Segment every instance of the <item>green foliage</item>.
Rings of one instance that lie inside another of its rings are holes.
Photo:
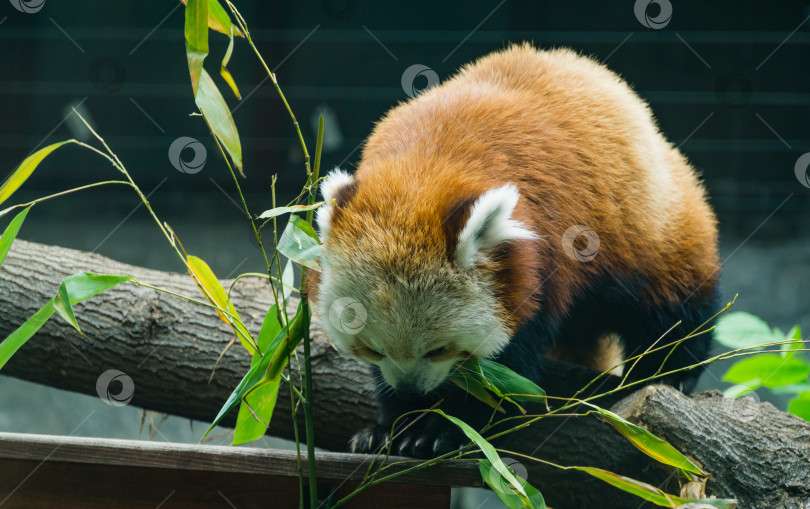
[[[479,459],[479,469],[482,476],[483,480],[509,509],[520,509],[527,507],[538,509],[546,509],[546,504],[542,495],[539,491],[516,474],[508,465],[507,468],[521,484],[525,492],[525,497],[516,492],[512,486],[502,477],[498,471],[493,468],[493,464],[487,459]]]
[[[776,329],[772,329],[762,320],[748,313],[736,312],[721,317],[716,328],[716,340],[725,346],[735,349],[769,349],[773,352],[760,353],[737,361],[723,374],[723,380],[737,385],[726,390],[726,397],[736,397],[764,386],[777,394],[791,394],[796,396],[788,402],[787,411],[810,422],[810,384],[808,380],[810,373],[810,359],[803,350],[807,350],[807,342],[802,340],[800,327],[794,326],[787,335]]]

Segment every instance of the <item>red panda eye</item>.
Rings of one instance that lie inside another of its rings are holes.
[[[446,348],[444,346],[435,349],[428,352],[424,355],[424,358],[431,358],[443,354]]]

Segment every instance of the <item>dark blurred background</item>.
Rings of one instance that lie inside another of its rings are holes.
[[[650,103],[662,129],[702,173],[720,221],[724,298],[740,293],[736,309],[750,311],[784,330],[797,323],[810,330],[810,182],[796,161],[810,149],[810,5],[805,1],[672,2],[672,16],[667,22],[654,2],[638,17],[633,2],[496,1],[476,2],[376,2],[365,0],[238,2],[258,47],[277,76],[312,148],[318,113],[327,119],[323,167],[353,167],[375,120],[414,90],[401,84],[404,70],[417,63],[434,70],[440,80],[451,76],[460,65],[512,42],[531,41],[539,47],[568,46],[598,59],[623,76]],[[70,137],[89,139],[85,130],[66,114],[73,105],[88,117],[131,172],[161,217],[171,224],[189,250],[207,260],[221,278],[262,267],[228,172],[202,120],[196,116],[184,50],[182,5],[173,1],[108,2],[47,0],[40,10],[20,12],[21,0],[0,1],[0,180],[37,147]],[[303,158],[292,125],[273,87],[248,46],[239,39],[229,67],[244,97],[238,103],[217,74],[228,38],[212,32],[207,67],[230,104],[241,137],[247,178],[241,182],[252,211],[270,209],[270,176],[278,173],[280,201],[290,197],[304,182]],[[19,237],[98,253],[126,262],[166,270],[182,269],[133,193],[110,186],[35,206]],[[51,156],[12,201],[17,202],[117,175],[104,159],[71,146]],[[169,146],[182,135],[199,140],[208,151],[204,168],[193,175],[176,170],[169,158]],[[0,377],[0,422],[5,430],[24,426],[3,412],[13,388],[35,389]],[[720,387],[713,375],[706,375],[702,387]],[[417,91],[428,83],[425,72],[412,85]]]

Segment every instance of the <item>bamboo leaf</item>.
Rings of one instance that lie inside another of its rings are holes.
[[[519,495],[513,491],[512,486],[504,486],[503,479],[497,471],[493,471],[493,465],[488,459],[479,459],[479,469],[483,480],[509,509],[519,509],[527,507]],[[539,491],[515,473],[515,477],[521,482],[529,501],[528,507],[535,509],[546,509],[546,504],[544,499]]]
[[[705,475],[702,470],[667,442],[654,435],[648,431],[626,420],[614,413],[593,405],[588,405],[593,408],[609,423],[638,449],[659,462],[699,475]]]
[[[526,507],[531,507],[528,496],[521,483],[502,461],[494,447],[470,426],[461,420],[445,413],[441,409],[431,410],[446,418],[458,426],[481,450],[484,455],[489,461],[494,469],[506,480]]]
[[[619,475],[609,471],[592,467],[579,467],[575,466],[568,468],[585,472],[626,492],[663,507],[675,508],[688,503],[695,503],[704,504],[723,509],[732,509],[736,507],[738,501],[731,499],[711,499],[691,500],[672,495],[667,494],[658,488],[643,482]]]
[[[229,43],[225,54],[221,63],[220,75],[224,79],[231,89],[237,99],[242,100],[237,86],[232,76],[228,70],[227,67],[233,51],[234,41],[234,34],[230,31],[229,36]],[[231,25],[231,30],[234,28]]]
[[[800,394],[788,403],[788,412],[801,418],[807,421],[810,421],[810,391],[807,391]]]
[[[202,437],[204,439],[214,428],[244,397],[254,387],[258,384],[279,377],[289,355],[303,337],[302,324],[302,308],[299,301],[299,306],[295,315],[290,321],[289,328],[280,329],[268,345],[267,349],[262,354],[261,361],[251,366],[249,370],[228,398]]]
[[[208,27],[213,30],[228,35],[231,33],[231,27],[232,27],[234,35],[242,37],[243,35],[239,28],[233,25],[227,13],[217,0],[208,0]],[[180,0],[183,4],[187,5],[187,0]]]
[[[55,312],[63,318],[77,330],[80,334],[84,335],[79,326],[71,306],[68,291],[66,284],[62,282],[56,297],[53,299],[52,304]]]
[[[268,219],[280,216],[284,214],[303,212],[316,209],[321,206],[328,203],[332,203],[331,199],[330,201],[324,201],[315,203],[311,205],[296,205],[292,206],[278,207],[265,211],[259,215],[258,219]]]
[[[8,225],[0,238],[0,266],[2,266],[6,256],[22,225],[31,207],[30,206],[17,214]]]
[[[63,283],[67,290],[70,304],[72,305],[97,295],[121,283],[128,281],[136,282],[136,280],[130,276],[124,275],[109,275],[84,272],[68,276]]]
[[[61,301],[59,305],[62,309],[61,311],[69,315],[66,319],[78,328],[70,306],[94,296],[122,282],[135,279],[128,276],[116,275],[101,275],[89,273],[80,273],[67,277],[60,285],[59,294],[19,327],[0,344],[0,370],[17,350],[39,330],[55,312],[60,311],[54,304],[57,299]]]
[[[797,383],[805,382],[810,374],[810,366],[800,358],[794,356],[784,357],[778,354],[760,354],[755,356],[743,359],[731,366],[722,379],[731,383],[740,384],[759,379],[763,386],[771,388]]]
[[[252,355],[254,352],[253,339],[249,331],[245,328],[239,315],[232,303],[228,298],[227,293],[215,275],[206,262],[195,256],[187,256],[188,267],[192,275],[198,283],[205,291],[203,292],[207,300],[218,307],[217,312],[221,319],[232,328],[240,339],[241,344]],[[223,310],[227,312],[230,316],[226,315]]]
[[[0,343],[0,371],[19,348],[23,346],[47,321],[54,312],[52,304],[53,301],[49,301],[45,306],[38,311]]]
[[[770,342],[783,340],[785,336],[773,330],[760,318],[745,312],[726,313],[718,319],[714,334],[715,340],[727,347],[732,349],[753,347]]]
[[[195,95],[195,102],[205,118],[212,132],[220,141],[231,158],[235,166],[243,177],[242,155],[240,138],[230,111],[223,97],[210,76],[205,69],[202,69],[198,89]]]
[[[478,361],[483,376],[503,393],[509,395],[510,398],[516,401],[544,401],[546,395],[545,391],[530,380],[516,373],[507,367],[493,361],[482,359]]]
[[[26,158],[0,187],[0,205],[6,200],[26,181],[37,167],[51,152],[64,145],[70,143],[79,143],[75,140],[71,139],[50,145],[39,150]]]
[[[314,229],[304,220],[293,214],[279,240],[277,247],[278,251],[299,264],[316,270],[320,270],[319,263],[322,262],[322,252],[320,243]]]
[[[196,98],[198,91],[198,87],[203,71],[203,61],[207,56],[209,51],[208,42],[208,0],[188,0],[185,10],[185,22],[184,31],[187,57],[193,93]]]
[[[264,435],[271,419],[276,401],[281,378],[263,383],[258,383],[242,400],[234,431],[233,446],[251,442],[260,438]],[[275,303],[268,311],[263,321],[257,341],[260,352],[273,351],[272,345],[282,329],[277,316],[277,307]],[[258,351],[253,356],[251,363],[251,368],[261,363],[262,357]],[[276,349],[280,343],[280,339],[275,344]],[[261,421],[256,418],[257,415]]]

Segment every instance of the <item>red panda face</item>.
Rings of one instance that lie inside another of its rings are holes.
[[[468,218],[455,235],[457,245],[449,258],[446,249],[429,249],[395,219],[364,219],[361,227],[352,226],[352,203],[340,205],[340,220],[332,222],[335,204],[319,208],[318,219],[325,260],[318,282],[317,311],[330,338],[342,349],[378,366],[386,381],[397,390],[426,393],[441,385],[458,362],[469,357],[486,358],[494,356],[507,344],[513,331],[504,317],[504,308],[495,291],[496,284],[486,262],[490,251],[505,242],[536,237],[510,216],[518,200],[517,188],[507,185],[483,193],[471,206]],[[323,182],[322,191],[327,200],[338,194],[341,187],[352,185],[350,175],[336,170]],[[431,225],[424,225],[423,231],[431,231]]]

